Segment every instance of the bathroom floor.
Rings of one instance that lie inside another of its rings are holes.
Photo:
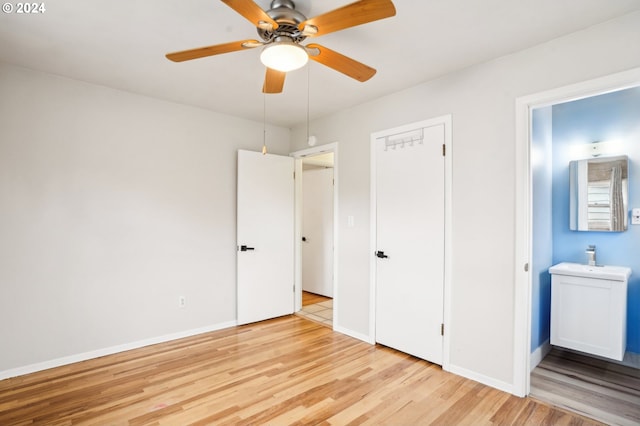
[[[315,294],[303,291],[302,309],[296,313],[299,316],[322,324],[332,328],[333,324],[333,299]]]
[[[640,369],[558,348],[554,348],[531,373],[531,397],[590,417],[612,425],[640,425]],[[628,363],[633,364],[638,361],[624,359]]]

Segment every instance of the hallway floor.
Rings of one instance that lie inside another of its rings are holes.
[[[640,425],[640,370],[635,368],[565,350],[554,348],[531,373],[531,397],[587,416],[612,425]]]
[[[302,309],[296,313],[299,316],[314,321],[331,328],[333,327],[333,299],[326,297],[303,291]]]

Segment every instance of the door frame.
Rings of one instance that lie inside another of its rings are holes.
[[[302,197],[302,160],[306,157],[332,152],[334,160],[333,163],[333,177],[334,181],[333,190],[333,282],[333,328],[335,329],[338,322],[338,285],[339,281],[338,276],[338,214],[339,210],[338,199],[338,142],[326,144],[293,152],[289,154],[295,161],[294,167],[296,180],[295,178],[294,200],[295,208],[294,218],[295,222],[294,237],[294,271],[295,299],[294,311],[296,312],[302,309]]]
[[[370,289],[369,312],[369,331],[368,342],[375,345],[376,327],[376,285],[377,277],[375,256],[377,236],[377,181],[376,152],[375,145],[378,138],[441,124],[444,125],[445,162],[444,177],[444,197],[444,216],[445,226],[444,244],[443,321],[445,325],[445,330],[443,338],[443,351],[442,366],[443,370],[449,370],[451,325],[451,282],[452,260],[452,125],[452,114],[441,116],[373,133],[370,137],[370,203]]]
[[[534,368],[531,364],[531,316],[532,290],[531,279],[532,261],[531,257],[533,236],[532,227],[533,202],[532,198],[531,139],[532,111],[534,109],[633,87],[640,86],[640,67],[629,70],[538,93],[516,98],[515,111],[516,148],[515,153],[516,178],[515,207],[515,248],[514,281],[515,285],[514,328],[513,340],[514,344],[513,384],[512,393],[517,396],[524,397],[530,393],[530,371]]]

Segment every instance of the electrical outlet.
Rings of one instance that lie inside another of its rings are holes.
[[[179,299],[179,306],[180,308],[184,308],[186,305],[186,298],[184,296],[180,296]]]

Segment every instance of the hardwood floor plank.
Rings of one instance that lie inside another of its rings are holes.
[[[482,419],[483,415],[491,411],[499,406],[499,402],[507,397],[504,393],[495,391],[492,392],[485,386],[478,384],[470,389],[463,397],[459,399],[445,412],[438,417],[434,422],[436,424],[467,424],[489,422],[488,418]]]
[[[427,399],[420,399],[414,404],[413,409],[418,415],[415,419],[416,424],[445,425],[456,424],[456,419],[461,414],[457,411],[460,405],[456,405],[460,400],[464,400],[472,390],[476,387],[476,383],[460,377],[445,382]],[[422,412],[425,405],[429,405],[432,407],[426,412]]]
[[[313,293],[305,291],[303,291],[302,294],[302,306],[310,305],[332,300],[331,298]]]
[[[640,398],[640,377],[634,377],[633,375],[639,372],[634,369],[623,366],[623,370],[614,371],[611,366],[604,366],[600,367],[582,363],[578,360],[572,360],[570,361],[566,358],[555,358],[553,357],[540,364],[540,369],[561,374],[568,377],[578,377],[581,381],[616,391],[628,393]]]
[[[268,321],[236,327],[151,346],[15,378],[0,381],[0,425],[44,424],[49,425],[214,425],[287,424],[298,425],[393,424],[515,424],[519,420],[530,424],[547,424],[551,421],[580,424],[597,424],[528,398],[521,399],[444,371],[438,366],[383,346],[368,344],[293,315]]]
[[[640,401],[640,393],[616,386],[612,384],[594,382],[590,380],[583,380],[582,378],[574,376],[568,376],[559,371],[540,369],[531,375],[531,379],[534,384],[534,389],[539,383],[541,387],[553,389],[555,384],[556,388],[561,386],[567,389],[566,394],[572,394],[581,395],[586,402],[597,404],[600,400],[607,404],[616,404],[620,402],[627,402],[631,408],[635,407],[637,408]],[[609,398],[602,397],[602,395],[605,391]],[[594,399],[592,395],[601,395]]]
[[[578,412],[611,424],[624,425],[640,425],[640,370],[569,351],[554,348],[531,373],[531,396],[538,399]]]
[[[494,389],[486,389],[481,393],[484,393],[480,402],[475,408],[467,412],[466,416],[461,419],[461,424],[491,424],[491,418],[493,414],[501,405],[505,403],[509,396],[508,394]]]

